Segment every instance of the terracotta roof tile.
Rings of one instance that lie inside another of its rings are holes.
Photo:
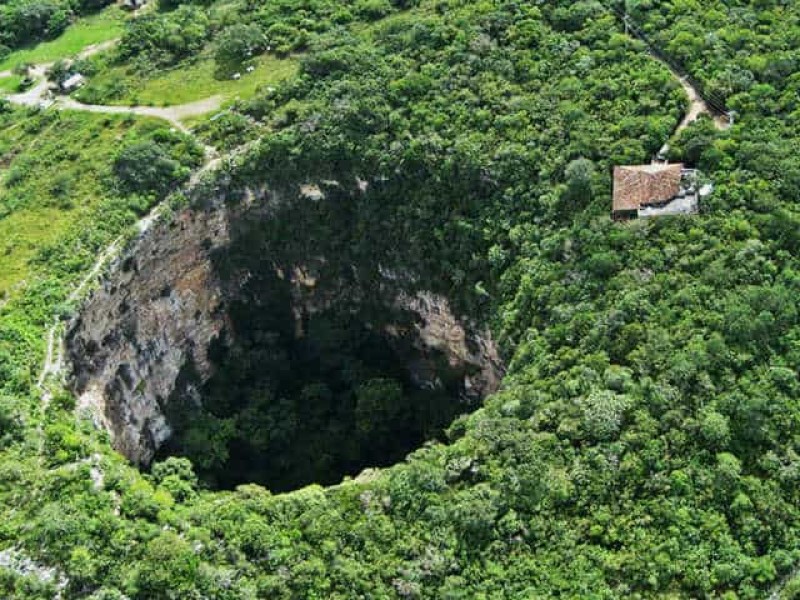
[[[614,186],[613,193],[613,211],[634,211],[643,206],[664,202],[678,195],[681,187],[681,176],[684,165],[678,162],[677,164],[657,164],[615,167],[613,177]]]

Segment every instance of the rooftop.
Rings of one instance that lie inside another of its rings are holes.
[[[641,208],[667,202],[679,195],[684,167],[683,163],[669,164],[663,164],[656,163],[647,165],[619,166],[614,167],[613,182],[613,213],[637,211]]]
[[[75,73],[62,82],[61,87],[64,89],[69,89],[77,87],[81,85],[85,82],[85,78],[79,73]]]

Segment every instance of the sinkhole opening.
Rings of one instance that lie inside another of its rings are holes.
[[[92,296],[71,324],[66,339],[71,385],[78,398],[77,406],[107,430],[114,448],[142,469],[169,456],[187,456],[208,488],[229,489],[244,483],[259,483],[276,493],[315,483],[329,486],[369,468],[392,465],[428,441],[441,440],[454,419],[477,408],[485,396],[498,388],[504,369],[488,330],[447,294],[452,292],[436,277],[442,267],[434,256],[423,256],[403,240],[405,230],[378,212],[365,210],[363,191],[334,185],[316,200],[291,201],[286,194],[265,191],[237,204],[226,196],[224,205],[188,208],[153,228]]]
[[[210,346],[208,356],[214,367],[212,376],[203,382],[188,362],[179,376],[176,390],[165,404],[165,415],[173,433],[156,454],[156,461],[174,455],[190,458],[204,483],[215,489],[229,489],[246,482],[260,483],[274,492],[289,491],[311,483],[334,484],[367,468],[394,464],[428,440],[442,440],[444,431],[457,415],[474,410],[493,383],[485,381],[487,364],[480,357],[484,340],[476,340],[434,298],[411,298],[390,305],[349,298],[341,302],[328,298],[322,302],[307,285],[298,295],[298,278],[285,277],[278,269],[251,276],[227,307],[227,328]]]

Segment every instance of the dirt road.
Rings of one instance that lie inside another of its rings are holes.
[[[224,98],[218,95],[209,97],[195,102],[166,107],[99,105],[82,103],[65,96],[52,97],[50,86],[46,78],[46,72],[54,63],[50,62],[33,66],[30,70],[30,76],[36,81],[35,85],[25,92],[10,95],[5,98],[13,104],[30,107],[53,108],[60,110],[73,110],[109,114],[130,114],[164,119],[178,129],[187,133],[188,129],[181,123],[183,119],[199,116],[218,110]],[[118,40],[111,40],[106,42],[89,46],[78,53],[77,58],[86,58],[113,47]],[[0,72],[0,77],[12,76],[11,71]]]
[[[676,136],[694,122],[702,115],[707,115],[712,118],[716,128],[719,130],[724,130],[730,127],[729,121],[724,117],[720,116],[713,111],[711,109],[699,93],[687,79],[682,77],[665,63],[661,63],[668,67],[673,75],[679,82],[687,95],[689,102],[689,108],[673,134],[672,138]],[[667,156],[669,149],[669,142],[666,142],[659,152],[660,156]]]

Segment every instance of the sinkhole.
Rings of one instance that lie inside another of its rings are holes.
[[[300,213],[224,207],[186,209],[144,235],[86,303],[71,325],[66,340],[78,408],[108,431],[113,447],[143,469],[168,456],[186,456],[209,488],[229,489],[243,483],[258,483],[277,493],[313,483],[333,484],[366,468],[392,465],[428,440],[439,440],[454,417],[475,409],[499,384],[503,368],[489,332],[471,320],[458,316],[445,296],[430,291],[419,276],[409,276],[407,267],[386,267],[386,256],[372,249],[356,250],[349,234],[322,234],[348,231],[335,225],[337,212],[320,200]]]
[[[275,491],[290,490],[309,483],[332,484],[367,467],[380,467],[395,463],[426,440],[437,439],[456,415],[474,409],[484,393],[483,370],[478,362],[459,355],[464,348],[447,348],[446,343],[467,344],[460,330],[451,330],[456,324],[439,314],[421,313],[426,300],[417,299],[414,310],[402,306],[364,307],[356,312],[351,305],[297,306],[291,292],[292,283],[272,273],[251,277],[228,309],[229,327],[211,344],[209,355],[214,374],[201,384],[191,366],[180,373],[176,391],[166,404],[165,414],[173,432],[156,456],[179,455],[191,458],[201,476],[213,487],[226,488],[248,481],[260,483]],[[430,328],[441,329],[436,340]]]

